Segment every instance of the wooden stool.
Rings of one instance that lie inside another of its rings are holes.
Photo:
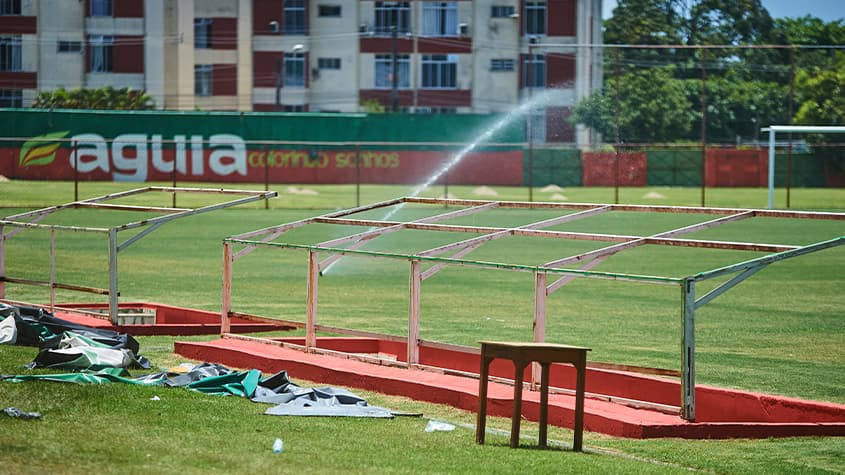
[[[585,376],[586,370],[586,354],[589,348],[555,344],[481,341],[479,395],[476,434],[476,443],[484,444],[486,420],[488,373],[490,362],[495,358],[510,359],[515,365],[514,390],[514,399],[510,447],[514,448],[518,446],[519,437],[524,369],[533,361],[540,362],[541,370],[539,437],[539,446],[547,447],[548,393],[550,364],[554,362],[573,364],[577,371],[574,434],[573,451],[582,451]]]

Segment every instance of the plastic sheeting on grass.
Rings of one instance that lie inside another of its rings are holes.
[[[85,369],[96,370],[109,367],[123,367],[150,368],[150,362],[139,354],[140,347],[137,341],[130,335],[104,329],[91,328],[58,318],[42,309],[30,307],[7,305],[0,302],[0,316],[5,317],[0,324],[0,344],[11,344],[39,347],[39,352],[30,367],[45,367],[69,369]]]
[[[286,371],[282,371],[261,380],[261,373],[255,369],[244,371],[232,371],[224,366],[211,363],[203,363],[190,367],[181,367],[175,371],[167,371],[131,378],[124,368],[105,368],[96,372],[86,371],[75,373],[4,376],[0,374],[0,379],[10,382],[41,381],[68,382],[82,384],[97,384],[122,383],[153,386],[182,387],[207,394],[246,397],[257,403],[274,404],[263,413],[269,415],[306,416],[328,416],[392,418],[394,414],[388,409],[368,405],[366,400],[344,389],[335,387],[303,388],[289,381]]]
[[[284,370],[260,382],[255,394],[251,399],[256,402],[276,404],[264,412],[268,415],[291,416],[330,416],[392,418],[394,414],[388,409],[368,405],[366,400],[345,389],[333,387],[311,388],[302,388],[290,382]]]

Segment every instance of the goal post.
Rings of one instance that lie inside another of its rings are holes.
[[[793,132],[800,133],[845,133],[845,126],[804,126],[782,125],[772,125],[768,127],[761,129],[762,132],[769,133],[768,154],[768,208],[773,210],[774,206],[775,150],[776,136],[778,132],[784,132],[789,133]]]

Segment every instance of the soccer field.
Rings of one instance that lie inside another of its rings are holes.
[[[459,424],[453,433],[425,434],[425,420],[398,418],[390,422],[261,416],[263,408],[243,399],[129,386],[85,386],[50,383],[1,383],[0,404],[44,413],[43,421],[8,421],[0,454],[4,467],[16,473],[84,473],[139,469],[160,473],[186,473],[275,471],[377,473],[686,473],[691,470],[724,473],[841,473],[845,451],[842,438],[828,437],[718,441],[617,439],[587,432],[584,453],[508,449],[506,436],[491,436],[485,446],[476,445],[470,429],[475,414],[364,391],[370,403]],[[845,403],[842,271],[845,249],[840,247],[772,265],[697,312],[697,382]],[[225,237],[355,206],[355,187],[302,187],[291,193],[284,186],[265,211],[263,202],[189,218],[165,225],[127,249],[120,259],[120,301],[146,300],[219,311],[221,305],[222,242]],[[562,287],[548,302],[547,340],[592,346],[591,360],[676,368],[680,358],[680,294],[676,287],[581,279]],[[426,282],[421,311],[421,338],[471,345],[481,338],[531,338],[532,282],[530,274],[452,267]],[[350,257],[321,277],[319,315],[322,323],[396,334],[407,331],[408,270],[404,262]],[[304,321],[306,256],[302,250],[262,249],[235,263],[235,304],[239,310]],[[681,275],[745,257],[707,250],[669,248],[654,254],[645,248],[618,255],[598,267],[610,271]],[[761,218],[701,232],[696,238],[803,244],[845,234],[841,222],[803,221],[776,226]],[[107,280],[106,243],[75,232],[57,239],[57,278],[102,287]],[[73,189],[70,183],[0,182],[5,215],[73,200]],[[519,239],[478,249],[474,259],[526,262],[590,248],[590,244],[559,241],[553,247]],[[48,234],[28,230],[5,242],[15,256],[6,259],[6,272],[44,279]],[[662,214],[634,220],[608,213],[598,220],[569,223],[572,231],[646,233],[686,224],[682,217]],[[140,219],[138,214],[68,210],[44,220],[49,223],[104,226]],[[435,245],[444,238],[409,230],[373,240],[366,249],[394,252]],[[160,368],[182,361],[172,353],[174,337],[138,337],[144,353]],[[34,355],[32,347],[8,347],[0,351],[0,373],[19,374]],[[721,190],[708,206],[759,206],[760,190]],[[799,190],[819,197],[804,208],[845,210],[845,197],[837,190]],[[508,212],[472,217],[471,225],[510,224],[538,219],[542,216]],[[625,190],[620,195],[679,194],[664,204],[695,205],[698,190]],[[7,297],[43,303],[49,300],[45,288],[7,284]],[[613,190],[578,189],[561,192],[591,203],[612,200]],[[368,187],[362,194],[363,204],[403,195],[405,189]],[[82,183],[81,199],[129,188],[125,184]],[[284,237],[306,243],[325,238],[327,230],[321,226]],[[499,190],[498,199],[525,200],[526,189]],[[92,300],[103,297],[59,291],[58,301]],[[285,452],[278,456],[269,449],[275,436],[285,438]],[[552,440],[572,440],[570,431],[551,427]],[[448,190],[460,198],[478,198],[469,187]],[[510,421],[493,418],[488,427],[506,429]],[[156,206],[170,206],[171,196],[162,196]],[[530,435],[537,425],[525,422],[524,433]],[[751,202],[732,202],[747,193]]]

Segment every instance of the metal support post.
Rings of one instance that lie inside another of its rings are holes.
[[[420,311],[421,289],[421,265],[419,260],[415,259],[411,261],[411,267],[409,283],[409,312],[407,350],[407,361],[409,365],[419,364],[419,329]]]
[[[318,291],[319,265],[319,260],[318,253],[314,251],[309,251],[308,256],[307,293],[307,307],[306,336],[305,340],[306,344],[306,349],[310,349],[316,347],[316,329],[317,313]]]
[[[534,272],[535,279],[534,300],[533,342],[538,343],[545,343],[546,315],[547,287],[546,288],[547,278],[546,272]],[[536,362],[532,362],[532,380],[531,384],[532,388],[536,388],[538,383],[542,380],[542,366]]]
[[[221,335],[231,331],[230,314],[231,310],[232,276],[233,257],[232,254],[231,243],[223,242],[223,256],[224,260],[223,265],[222,302],[221,309],[221,322],[220,327]]]
[[[681,382],[682,392],[681,417],[686,420],[695,421],[695,364],[694,360],[695,354],[695,283],[694,279],[686,278],[682,283],[682,309],[683,323],[682,346],[682,378]]]
[[[111,322],[116,325],[119,324],[118,319],[119,308],[118,303],[119,294],[118,285],[118,257],[117,228],[110,228],[108,235],[109,269],[109,317]]]

